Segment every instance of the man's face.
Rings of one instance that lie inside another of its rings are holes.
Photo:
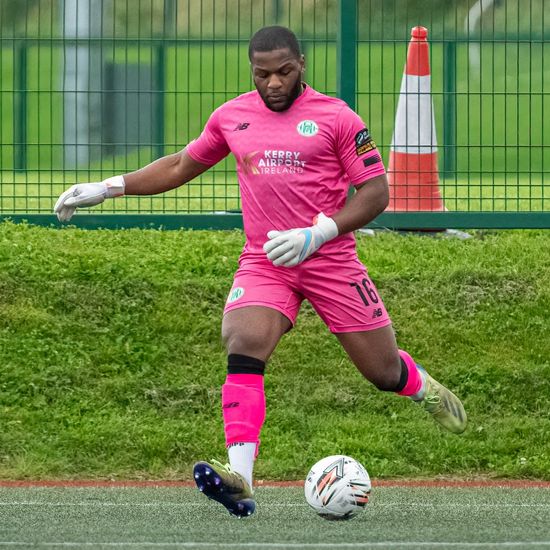
[[[299,59],[287,48],[263,52],[257,51],[252,54],[251,65],[252,73],[255,85],[264,103],[270,110],[278,112],[289,108],[302,91],[301,78],[304,67],[304,59],[301,55]]]

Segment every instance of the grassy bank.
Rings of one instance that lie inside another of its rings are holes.
[[[220,316],[242,243],[240,232],[194,232],[54,230],[6,223],[0,226],[0,477],[132,477],[189,478],[189,467],[195,460],[225,455],[218,390],[225,376],[225,359],[219,338]],[[547,232],[477,233],[473,239],[461,241],[383,234],[374,238],[360,237],[359,250],[392,315],[400,344],[463,398],[471,420],[467,432],[460,437],[444,433],[408,400],[377,392],[356,373],[337,344],[308,305],[302,309],[297,328],[285,337],[271,360],[266,378],[268,413],[257,470],[258,478],[302,478],[311,464],[324,455],[345,452],[363,461],[374,477],[448,475],[550,478],[550,347],[548,338],[550,299],[548,280],[550,237]]]

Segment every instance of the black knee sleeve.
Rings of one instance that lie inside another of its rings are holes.
[[[377,388],[382,391],[385,391],[397,393],[403,390],[407,383],[408,379],[408,368],[406,364],[402,358],[400,358],[400,362],[401,368],[400,378],[398,384],[394,387],[390,387],[383,385],[377,385]]]
[[[265,362],[253,357],[237,354],[228,354],[228,374],[254,374],[263,375],[265,370]]]

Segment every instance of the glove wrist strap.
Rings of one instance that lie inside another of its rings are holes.
[[[112,198],[122,196],[125,194],[125,184],[123,176],[120,175],[105,179],[102,183],[106,186],[106,190],[105,194],[106,198]]]
[[[333,239],[338,236],[339,231],[337,225],[332,218],[328,217],[321,213],[318,217],[316,225],[320,230],[325,238],[325,242]]]

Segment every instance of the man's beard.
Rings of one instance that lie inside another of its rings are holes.
[[[290,108],[302,91],[302,81],[299,75],[295,84],[290,93],[286,97],[286,101],[275,106],[270,104],[268,100],[264,95],[260,94],[263,101],[267,108],[275,112],[279,112],[284,111]]]

